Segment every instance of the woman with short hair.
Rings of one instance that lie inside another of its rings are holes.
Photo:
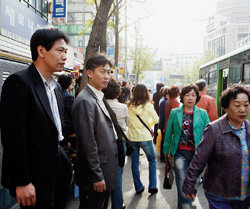
[[[182,189],[188,199],[195,199],[194,183],[206,166],[205,173],[203,179],[203,186],[207,200],[208,200],[210,209],[247,209],[250,204],[250,184],[249,180],[250,176],[249,166],[250,136],[250,123],[247,119],[249,110],[250,94],[248,90],[242,86],[238,85],[235,85],[223,91],[220,99],[221,105],[226,114],[208,125],[205,130],[202,137],[202,141],[198,147],[195,155],[189,167]]]
[[[183,184],[186,173],[190,163],[194,155],[196,149],[201,139],[203,131],[209,122],[209,118],[205,110],[200,109],[195,106],[199,100],[199,93],[198,89],[195,85],[191,84],[182,88],[180,96],[180,100],[183,105],[181,107],[173,109],[171,111],[165,135],[164,150],[164,154],[171,154],[174,158],[174,168],[177,188],[178,194],[178,209],[191,209],[192,205],[191,200],[187,199],[181,189]]]
[[[111,108],[115,113],[117,118],[118,123],[124,133],[126,133],[128,126],[128,109],[127,105],[123,104],[118,101],[118,98],[120,94],[120,87],[119,83],[115,80],[111,78],[106,88],[102,89],[102,90],[104,94],[104,98],[108,100],[107,101]],[[119,166],[118,171],[118,177],[117,184],[114,190],[111,191],[111,199],[112,209],[121,209],[125,208],[122,190],[122,183],[123,167]],[[126,144],[124,140],[123,144],[124,148],[124,152],[126,152]]]

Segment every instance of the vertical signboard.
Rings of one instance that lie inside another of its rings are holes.
[[[67,14],[66,7],[66,0],[53,0],[53,23],[56,24],[62,24],[67,22],[66,15]]]
[[[10,38],[22,43],[29,45],[29,41],[32,35],[37,29],[46,27],[48,26],[48,22],[46,21],[37,14],[32,11],[26,6],[18,1],[14,0],[1,0],[0,3],[0,7],[1,11],[0,15],[1,27],[1,33],[2,35]]]

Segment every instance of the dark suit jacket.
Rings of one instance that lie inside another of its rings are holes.
[[[111,120],[102,109],[96,95],[87,85],[84,90],[80,92],[74,102],[72,114],[73,118],[73,123],[76,134],[77,152],[75,180],[77,185],[83,188],[90,184],[103,180],[105,179],[107,190],[111,190],[115,188],[117,182],[118,166],[118,156],[117,143],[113,129]],[[112,111],[110,107],[110,111]]]
[[[0,112],[0,117],[2,121],[2,127],[3,161],[2,185],[14,191],[16,186],[28,185],[31,181],[36,189],[37,199],[43,200],[47,200],[52,197],[52,193],[55,186],[56,171],[58,159],[58,132],[53,118],[45,88],[41,78],[33,63],[29,68],[11,75],[6,80],[2,89]],[[63,110],[61,93],[57,87],[55,90],[60,115],[63,116]],[[61,117],[62,125],[64,119]]]

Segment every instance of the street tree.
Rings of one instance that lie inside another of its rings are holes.
[[[87,59],[93,56],[98,52],[100,47],[103,34],[106,34],[106,27],[111,6],[113,2],[113,0],[101,0],[99,6],[98,5],[96,1],[95,0],[96,5],[96,9],[97,11],[93,24],[92,29],[89,40],[86,50],[85,57],[84,66],[84,70],[82,80],[80,86],[80,90],[84,88],[87,82],[86,70],[85,69]]]
[[[143,42],[143,37],[141,33],[140,34],[139,24],[140,23],[136,24],[134,28],[135,32],[135,44],[130,51],[129,58],[133,60],[134,62],[132,73],[133,74],[135,74],[135,83],[138,83],[139,80],[143,78],[143,71],[147,71],[151,69],[152,69],[153,64],[154,60],[154,56],[155,52],[146,45]]]

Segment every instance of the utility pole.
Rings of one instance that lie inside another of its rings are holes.
[[[125,79],[128,79],[128,75],[127,62],[127,0],[125,0],[125,58],[124,71],[124,75]]]

